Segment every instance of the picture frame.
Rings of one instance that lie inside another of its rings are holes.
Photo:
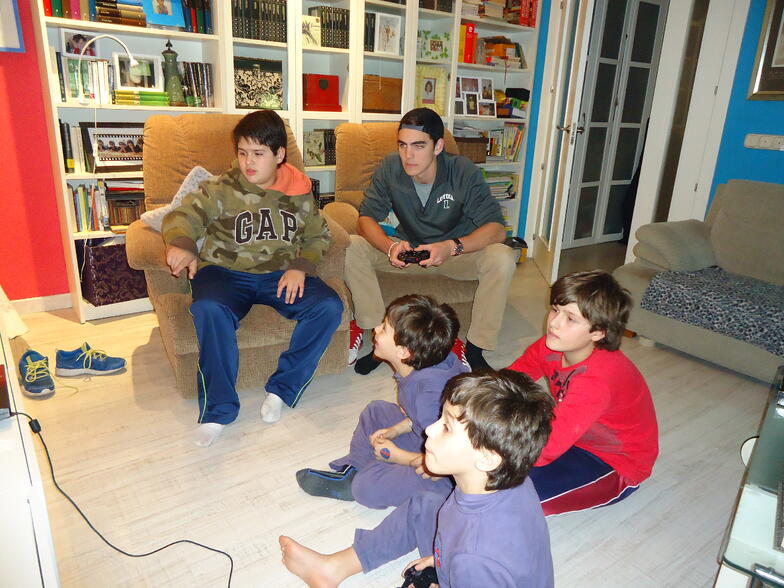
[[[423,65],[421,64],[416,66],[416,90],[415,103],[416,107],[426,107],[431,109],[442,116],[446,116],[448,95],[449,97],[448,75],[446,67],[436,65]]]
[[[155,91],[160,92],[164,91],[164,79],[162,65],[163,58],[159,55],[133,55],[139,64],[131,68],[129,59],[127,54],[114,52],[111,57],[114,66],[115,88],[122,91]]]
[[[454,113],[456,116],[465,114],[465,108],[463,99],[459,99],[455,99],[454,104]]]
[[[471,116],[478,116],[479,92],[464,92],[465,110],[465,114]]]
[[[98,35],[95,33],[90,33],[82,31],[64,28],[60,29],[61,53],[64,56],[79,58],[81,54],[80,52],[83,46]],[[97,57],[100,41],[92,43],[84,54],[85,58],[90,57]]]
[[[79,122],[84,149],[85,161],[88,170],[94,172],[141,171],[142,167],[144,139],[144,123],[104,122]]]
[[[478,106],[478,116],[489,117],[496,118],[496,105],[495,101],[486,101],[480,100]]]
[[[474,93],[478,94],[480,90],[479,82],[479,78],[471,77],[461,76],[461,87],[463,93]]]
[[[451,52],[451,33],[426,30],[418,30],[418,47],[417,58],[426,60],[437,61],[449,61]]]
[[[422,100],[422,104],[428,105],[428,104],[432,105],[435,104],[435,90],[437,81],[435,78],[427,77],[423,77]]]
[[[747,99],[760,100],[784,100],[784,0],[768,0],[765,10]]]
[[[25,51],[24,40],[17,0],[0,0],[0,32],[0,51],[9,52],[17,52],[21,53]]]
[[[489,78],[480,78],[480,97],[482,101],[495,101],[494,86],[493,79]]]
[[[144,9],[147,24],[161,26],[170,27],[185,28],[185,21],[182,0],[142,0],[142,5]]]
[[[376,13],[376,23],[374,45],[375,49],[375,53],[390,55],[400,55],[401,36],[402,26],[402,16],[383,13]]]

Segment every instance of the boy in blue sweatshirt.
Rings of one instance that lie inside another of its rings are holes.
[[[459,321],[453,309],[445,304],[438,305],[431,297],[414,294],[396,298],[387,308],[383,323],[374,329],[374,354],[389,363],[394,370],[398,388],[398,403],[377,400],[368,404],[361,414],[350,444],[349,454],[330,463],[331,471],[305,469],[297,472],[297,482],[307,494],[355,501],[371,508],[396,507],[421,490],[428,490],[446,497],[453,487],[450,479],[429,476],[422,468],[425,428],[438,419],[441,411],[441,395],[447,381],[468,369],[451,350],[459,329]]]

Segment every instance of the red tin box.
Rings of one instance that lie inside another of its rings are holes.
[[[339,77],[335,75],[307,74],[303,74],[303,92],[304,110],[313,111],[342,111],[339,95]]]

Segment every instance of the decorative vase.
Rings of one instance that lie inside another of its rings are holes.
[[[169,39],[166,44],[167,49],[162,52],[164,59],[164,70],[165,90],[168,94],[170,106],[186,106],[186,101],[184,95],[177,62],[177,53],[171,49],[172,45]]]

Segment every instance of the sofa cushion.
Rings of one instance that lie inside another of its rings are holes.
[[[745,276],[730,273],[718,267],[714,267],[691,272],[662,272],[653,277],[640,302],[642,308],[661,315],[735,338],[763,348],[776,355],[784,356],[784,287]]]

